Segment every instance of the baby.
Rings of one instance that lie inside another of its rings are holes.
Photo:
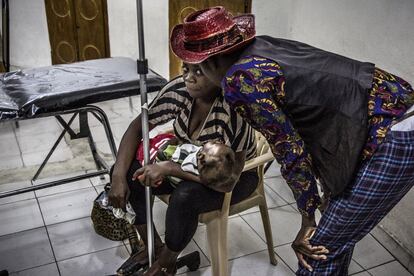
[[[167,134],[162,134],[150,139],[150,163],[156,163],[162,161],[171,161],[180,164],[183,171],[199,176],[201,183],[214,190],[221,192],[230,192],[233,188],[235,183],[232,183],[231,178],[235,163],[235,155],[232,149],[222,143],[214,141],[208,142],[202,146],[198,146],[191,144],[184,144],[178,145],[178,141],[173,135]],[[137,159],[143,163],[143,147],[141,142],[137,152]],[[182,180],[175,177],[169,177],[169,181],[174,186],[178,185]]]

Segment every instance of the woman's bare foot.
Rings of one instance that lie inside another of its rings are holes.
[[[176,274],[176,263],[178,256],[180,252],[175,252],[167,248],[167,246],[164,246],[161,251],[161,253],[159,257],[148,270],[144,275],[145,276],[172,276]]]

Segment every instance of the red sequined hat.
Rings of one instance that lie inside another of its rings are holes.
[[[246,14],[234,17],[223,7],[217,6],[194,12],[189,15],[184,19],[184,23],[176,25],[171,32],[170,41],[171,48],[174,54],[185,62],[193,64],[200,63],[210,57],[219,53],[223,53],[230,52],[248,43],[255,37],[255,32],[254,15],[250,14]]]

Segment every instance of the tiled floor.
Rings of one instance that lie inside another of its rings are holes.
[[[90,215],[93,200],[102,189],[107,180],[94,178],[25,194],[0,200],[0,269],[6,269],[14,275],[111,275],[128,257],[128,244],[110,241],[95,234],[91,224]],[[269,264],[260,214],[257,207],[230,218],[229,223],[229,256],[232,275],[293,275],[297,267],[297,262],[290,245],[299,227],[300,216],[295,207],[293,196],[281,177],[277,165],[273,165],[266,175],[266,190],[275,248],[279,264],[275,267]],[[32,185],[29,180],[58,135],[61,129],[53,117],[33,120],[22,121],[17,129],[13,123],[0,123],[0,192]],[[349,273],[355,275],[412,275],[370,234],[357,244]],[[66,139],[52,158],[52,163],[47,165],[43,176],[48,176],[50,180],[57,174],[73,175],[77,171],[83,172],[94,168],[92,160],[88,154],[85,141],[71,141]],[[140,110],[129,108],[128,98],[100,104],[109,117],[117,145],[129,123]],[[188,273],[183,269],[178,272],[188,275],[211,275],[205,231],[206,227],[201,225],[184,253],[199,250],[202,258],[200,271]],[[91,120],[90,124],[99,149],[108,158],[110,157],[103,130],[95,120]],[[164,232],[165,205],[158,200],[154,206],[154,216],[156,225],[160,233]],[[138,99],[133,99],[134,106],[138,106]]]

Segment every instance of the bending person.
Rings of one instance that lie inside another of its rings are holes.
[[[200,65],[203,72],[212,82],[222,87],[225,100],[254,128],[262,133],[269,143],[276,159],[281,165],[281,172],[293,192],[302,216],[302,225],[292,246],[299,260],[300,266],[297,275],[346,275],[354,247],[396,204],[414,185],[414,124],[406,124],[397,131],[391,127],[394,121],[401,120],[409,107],[414,104],[414,92],[410,85],[400,78],[376,67],[372,63],[361,62],[321,50],[300,42],[264,36],[255,36],[254,16],[250,14],[233,17],[221,6],[193,12],[185,18],[184,23],[174,27],[171,37],[171,47],[174,53],[185,62]],[[316,179],[320,181],[330,200],[317,226],[315,219],[315,211],[321,203],[318,193]]]
[[[202,73],[199,66],[183,64],[183,80],[172,81],[163,89],[150,105],[149,112],[149,130],[173,120],[174,133],[181,143],[188,143],[198,145],[202,145],[210,141],[220,140],[234,151],[236,160],[231,175],[232,182],[237,182],[233,190],[231,204],[237,203],[248,197],[256,189],[258,182],[258,176],[256,170],[242,172],[244,161],[254,157],[256,153],[256,148],[253,130],[224,102],[220,88],[209,81]],[[145,176],[144,183],[153,186],[152,192],[156,195],[163,194],[171,194],[170,200],[166,215],[165,247],[155,230],[155,248],[156,260],[146,275],[174,275],[177,256],[191,240],[197,228],[199,214],[221,208],[225,193],[215,191],[203,184],[191,173],[183,171],[178,163],[168,161],[161,164],[153,164],[145,166]],[[145,200],[145,188],[137,181],[132,180],[134,173],[142,167],[135,157],[138,144],[141,140],[141,118],[139,115],[130,125],[122,139],[112,175],[112,188],[109,194],[110,203],[115,207],[124,208],[128,199],[136,213],[135,225],[145,244],[147,244]],[[132,256],[128,263],[144,265],[148,262],[147,251],[145,250]],[[174,176],[183,180],[176,188],[169,182],[167,176]],[[134,270],[134,265],[122,267],[126,275]],[[163,180],[161,184],[157,185],[159,179]]]

